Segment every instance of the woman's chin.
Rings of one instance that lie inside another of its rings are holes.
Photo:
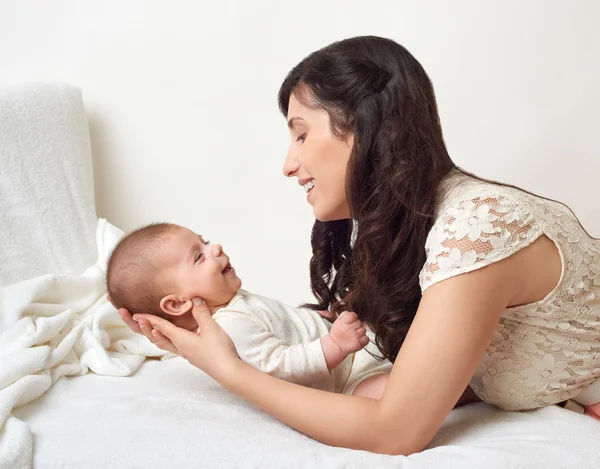
[[[315,217],[318,221],[325,222],[335,221],[339,220],[350,219],[351,217],[348,209],[336,209],[338,210],[325,209],[315,205],[313,208],[313,213]]]

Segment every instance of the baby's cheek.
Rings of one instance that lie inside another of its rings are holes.
[[[197,288],[197,295],[201,297],[206,301],[210,301],[211,299],[212,294],[214,291],[214,282],[208,281],[203,281]]]
[[[198,287],[198,293],[206,302],[210,303],[219,302],[224,287],[221,279],[215,278],[214,276],[204,280]]]

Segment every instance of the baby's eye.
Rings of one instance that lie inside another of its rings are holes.
[[[196,256],[195,261],[195,263],[197,263],[203,258],[203,254],[202,253],[198,253]]]

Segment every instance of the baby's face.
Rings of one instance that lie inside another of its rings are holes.
[[[177,307],[181,306],[179,302],[186,302],[189,310],[189,301],[198,296],[204,299],[208,306],[226,305],[241,287],[242,282],[231,265],[229,257],[224,253],[222,247],[217,244],[207,244],[199,235],[184,227],[180,227],[169,234],[165,246],[159,252],[165,266],[165,275],[174,286],[173,291],[162,300],[161,307],[165,312],[176,313]]]

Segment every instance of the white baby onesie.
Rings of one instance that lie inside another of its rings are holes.
[[[350,393],[362,380],[371,375],[390,371],[391,363],[386,360],[377,360],[364,349],[347,357],[340,365],[329,373],[320,341],[329,332],[331,325],[313,310],[292,307],[282,302],[240,290],[227,306],[217,311],[213,316],[216,321],[231,338],[241,359],[254,367],[275,377],[325,391]],[[370,344],[367,349],[377,352],[374,344]]]

